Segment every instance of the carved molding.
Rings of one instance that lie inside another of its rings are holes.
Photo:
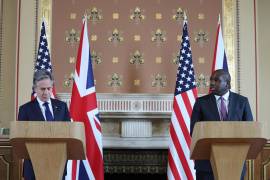
[[[152,124],[151,120],[137,119],[132,119],[134,120],[123,120],[121,124],[121,136],[124,137],[151,137],[152,135]]]
[[[148,94],[117,94],[99,93],[97,95],[98,107],[100,114],[101,112],[101,117],[106,118],[127,118],[125,117],[132,118],[169,118],[172,111],[173,94],[154,94],[156,95]],[[69,93],[60,93],[56,96],[69,105],[70,103],[71,94]]]
[[[105,173],[112,173],[135,174],[166,174],[167,168],[167,158],[168,154],[167,150],[137,150],[139,149],[133,150],[119,150],[115,149],[117,150],[104,150],[104,169]]]

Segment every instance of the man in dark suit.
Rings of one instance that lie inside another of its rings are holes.
[[[230,121],[253,121],[253,118],[250,106],[247,98],[238,94],[234,93],[230,91],[231,86],[230,82],[231,78],[229,73],[221,69],[220,69],[213,72],[210,79],[210,89],[211,93],[207,95],[201,97],[197,99],[194,105],[192,113],[191,120],[190,134],[192,135],[193,129],[196,122],[203,121],[213,121],[217,120]],[[212,180],[214,179],[210,161],[206,160],[195,160],[196,178],[198,180]],[[245,172],[247,167],[244,166],[241,177],[241,179],[244,179]]]
[[[50,72],[44,70],[40,70],[35,72],[33,82],[33,88],[37,96],[34,100],[27,103],[23,105],[19,108],[18,120],[21,121],[70,121],[70,117],[68,109],[66,103],[55,99],[51,99],[52,90],[53,84],[53,78]],[[23,175],[26,180],[35,180],[35,176],[33,170],[32,164],[30,160],[24,160],[23,169]]]

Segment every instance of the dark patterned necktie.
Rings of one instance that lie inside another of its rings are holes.
[[[43,103],[44,108],[45,106],[45,112],[46,120],[49,121],[53,121],[54,119],[52,114],[49,108],[48,103],[49,102],[45,102],[46,103]]]
[[[221,120],[224,120],[222,121],[227,120],[228,120],[228,115],[226,107],[224,100],[224,99],[221,95],[220,100],[220,110]]]

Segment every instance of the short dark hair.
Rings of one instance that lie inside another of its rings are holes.
[[[45,79],[50,79],[52,82],[53,84],[54,80],[52,75],[49,71],[45,70],[36,70],[38,71],[34,72],[33,79],[33,88],[35,88],[37,84],[37,82],[38,82]]]

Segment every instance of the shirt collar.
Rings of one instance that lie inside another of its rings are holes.
[[[44,106],[42,105],[46,102],[44,102],[39,99],[39,97],[36,97],[37,100],[40,106]],[[51,105],[51,99],[47,100],[49,101],[45,101],[48,102],[49,105]]]
[[[222,96],[225,100],[226,101],[228,101],[230,93],[230,91],[229,91]],[[216,101],[218,101],[221,96],[215,95]]]

